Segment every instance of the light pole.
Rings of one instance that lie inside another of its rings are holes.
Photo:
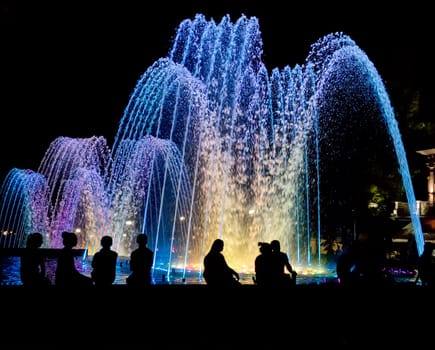
[[[356,228],[356,209],[352,209],[353,225],[353,239],[355,242],[357,237]]]

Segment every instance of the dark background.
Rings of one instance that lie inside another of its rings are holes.
[[[419,91],[421,95],[420,115],[432,120],[434,114],[433,99],[434,95],[432,57],[432,12],[427,4],[419,6],[415,1],[392,5],[366,2],[347,2],[343,5],[323,2],[319,5],[312,2],[301,3],[281,1],[178,1],[174,3],[166,1],[113,1],[104,3],[60,1],[54,4],[35,2],[23,5],[17,1],[7,0],[2,2],[0,10],[1,36],[1,98],[0,111],[1,121],[0,182],[11,168],[28,168],[36,171],[50,143],[60,136],[80,137],[105,136],[111,146],[125,107],[138,79],[159,58],[167,56],[177,28],[181,21],[201,13],[218,23],[228,13],[234,23],[242,14],[258,17],[263,41],[263,60],[270,73],[273,68],[303,64],[310,50],[310,46],[326,34],[339,31],[350,36],[374,64],[385,84],[395,110],[407,109],[402,93],[407,89]],[[416,157],[417,148],[435,147],[435,137],[432,145],[412,141],[407,152],[410,157]],[[398,124],[401,129],[407,126]]]

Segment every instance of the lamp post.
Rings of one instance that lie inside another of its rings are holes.
[[[355,242],[357,238],[356,227],[356,209],[352,209],[353,226],[353,239]]]

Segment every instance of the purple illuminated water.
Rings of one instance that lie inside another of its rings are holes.
[[[101,235],[110,235],[120,256],[128,256],[135,245],[134,238],[139,231],[149,235],[149,245],[155,253],[155,268],[170,272],[174,269],[201,271],[203,256],[215,238],[220,237],[225,241],[224,253],[229,263],[240,272],[252,272],[254,259],[258,252],[257,242],[278,239],[298,271],[323,269],[320,248],[322,234],[322,162],[334,148],[324,143],[324,135],[334,134],[334,118],[350,118],[354,103],[377,112],[378,128],[385,128],[388,138],[378,142],[391,144],[397,159],[408,201],[419,251],[422,252],[423,238],[405,152],[393,110],[381,78],[370,60],[351,38],[341,33],[329,34],[314,44],[304,64],[268,71],[262,61],[263,47],[258,18],[241,16],[233,23],[228,15],[217,23],[199,14],[192,20],[186,19],[179,25],[169,55],[152,64],[139,79],[121,118],[114,142],[111,148],[104,137],[79,138],[59,137],[51,143],[36,172],[28,169],[12,169],[2,184],[0,206],[1,247],[23,247],[27,233],[38,231],[45,234],[45,247],[57,248],[61,246],[60,233],[65,230],[78,232],[79,248],[87,248],[90,256],[98,249]]]

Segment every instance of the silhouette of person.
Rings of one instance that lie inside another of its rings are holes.
[[[418,273],[416,281],[420,280],[423,286],[435,286],[435,267],[433,257],[434,244],[430,242],[425,242],[423,252],[420,256],[418,262]]]
[[[418,253],[417,246],[414,234],[410,232],[407,236],[407,242],[404,253],[403,252],[404,259],[403,266],[408,270],[413,270],[417,267],[418,259]]]
[[[96,286],[109,286],[113,284],[115,280],[116,274],[116,268],[118,253],[110,249],[113,242],[112,237],[106,235],[101,238],[100,243],[102,248],[94,254],[91,264],[93,269],[91,273],[91,277],[93,281]]]
[[[383,283],[382,284],[393,282],[392,281],[385,271],[388,242],[383,231],[378,228],[382,227],[380,226],[375,229],[370,231],[367,239],[365,243],[364,252],[362,259],[362,275],[364,283],[375,284]]]
[[[343,252],[340,256],[337,261],[336,268],[336,272],[338,280],[341,285],[354,285],[361,282],[361,278],[362,272],[360,254],[361,256],[360,246],[358,241],[352,241],[349,246],[345,246]]]
[[[64,231],[62,234],[63,243],[64,247],[62,248],[57,260],[57,264],[55,274],[55,285],[63,287],[74,287],[91,286],[93,285],[91,277],[81,274],[77,269],[75,265],[73,250],[77,243],[77,237],[75,233],[71,232]]]
[[[36,233],[31,233],[27,236],[26,247],[20,261],[21,262],[20,269],[20,275],[23,285],[27,286],[38,287],[51,285],[51,281],[46,275],[46,268],[44,258],[39,248],[42,246],[43,241],[43,237],[41,233],[35,232]]]
[[[240,285],[239,278],[240,280],[239,274],[233,269],[228,265],[222,252],[224,248],[224,241],[221,239],[215,239],[212,244],[211,248],[204,258],[203,262],[204,266],[203,276],[207,284],[211,286],[224,286],[222,287]]]
[[[272,269],[273,279],[277,285],[283,285],[281,286],[296,284],[296,279],[297,273],[290,264],[288,255],[284,252],[281,249],[279,240],[271,240],[270,244],[272,252]],[[288,274],[284,271],[288,270]]]
[[[260,253],[256,258],[254,262],[255,268],[255,279],[254,281],[256,285],[261,286],[271,286],[273,283],[272,277],[273,275],[273,268],[272,249],[270,244],[265,242],[258,242]]]
[[[150,285],[152,282],[152,272],[153,258],[154,254],[152,250],[147,247],[148,239],[147,235],[143,233],[137,235],[136,240],[138,247],[130,253],[130,268],[131,274],[127,277],[126,281],[128,285],[141,287]]]

